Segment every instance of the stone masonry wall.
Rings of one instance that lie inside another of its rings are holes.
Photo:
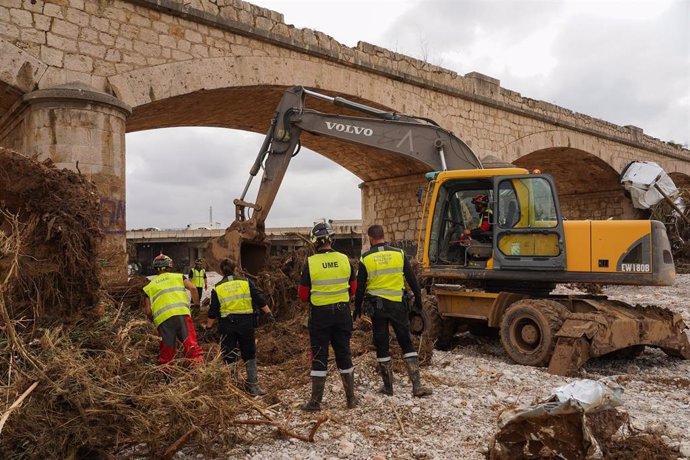
[[[622,190],[619,192],[606,192],[561,196],[560,199],[561,211],[564,216],[571,220],[583,220],[587,219],[596,220],[605,220],[610,218],[617,219],[637,219],[643,217],[643,213],[633,207],[630,199],[625,196]]]
[[[688,160],[687,150],[644,135],[640,128],[619,126],[543,102],[523,97],[518,93],[501,87],[498,80],[473,72],[465,76],[395,52],[362,42],[352,48],[343,45],[324,33],[285,24],[282,14],[237,0],[194,0],[188,1],[160,0],[4,0],[0,8],[0,37],[48,65],[44,73],[34,76],[40,89],[79,80],[107,93],[111,91],[109,78],[136,70],[170,63],[233,56],[267,57],[267,63],[280,66],[280,62],[270,58],[287,58],[291,53],[360,70],[389,80],[402,81],[431,90],[434,96],[425,102],[429,113],[419,113],[440,118],[435,111],[447,106],[448,97],[479,103],[483,108],[466,107],[458,114],[469,119],[504,118],[505,112],[556,121],[563,127],[575,127],[585,132],[591,132]],[[510,140],[510,125],[495,125],[498,129],[487,132],[484,126],[473,123],[460,133],[464,137],[506,145]],[[446,126],[453,126],[458,122],[443,116]],[[404,112],[408,107],[392,106]],[[481,150],[498,152],[478,145]]]
[[[422,175],[404,177],[367,182],[360,185],[362,192],[362,215],[363,251],[370,247],[366,238],[366,230],[370,225],[379,224],[384,226],[387,241],[394,245],[405,249],[408,254],[415,254],[417,246],[418,231],[421,218],[422,207],[417,200],[417,190],[421,187],[426,187],[427,182]]]

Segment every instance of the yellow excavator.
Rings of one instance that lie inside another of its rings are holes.
[[[421,268],[420,275],[431,293],[422,313],[412,317],[412,331],[443,343],[461,324],[473,331],[498,330],[506,354],[519,365],[547,366],[550,373],[570,375],[592,357],[614,353],[631,356],[648,346],[660,348],[669,355],[690,360],[687,327],[678,315],[666,309],[630,305],[599,295],[551,295],[558,283],[575,283],[668,286],[675,282],[675,267],[666,228],[661,222],[645,220],[576,221],[563,218],[552,177],[518,168],[484,168],[480,160],[462,140],[429,119],[385,111],[338,97],[333,97],[300,87],[288,88],[276,111],[242,197],[235,201],[236,219],[225,235],[209,245],[212,258],[233,257],[246,271],[258,271],[266,258],[268,245],[264,233],[264,222],[291,158],[299,148],[299,137],[303,131],[404,156],[426,165],[428,185],[417,194],[422,207],[417,255]],[[318,112],[304,106],[309,96],[368,116],[352,116]],[[474,200],[480,195],[490,214],[489,231],[473,231],[480,216]],[[264,172],[255,204],[244,200],[251,181],[263,167]],[[251,216],[246,215],[247,209],[254,209]]]

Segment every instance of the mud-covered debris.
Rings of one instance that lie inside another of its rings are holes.
[[[0,239],[16,232],[21,245],[17,262],[17,275],[4,290],[10,314],[13,318],[25,317],[67,320],[88,310],[98,304],[99,281],[96,253],[102,235],[99,227],[100,207],[98,195],[94,184],[83,175],[64,169],[56,169],[50,161],[38,162],[10,150],[0,148],[0,212]],[[6,274],[15,261],[0,254],[0,273]],[[11,228],[14,217],[18,224],[16,229]]]
[[[611,382],[607,385],[588,380],[574,382],[557,389],[552,396],[542,403],[529,407],[516,409],[503,413],[499,420],[500,430],[492,440],[489,452],[491,459],[542,458],[589,459],[602,457],[602,445],[610,440],[628,418],[627,413],[615,410],[621,403],[622,387]]]

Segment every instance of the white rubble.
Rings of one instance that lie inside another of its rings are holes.
[[[273,407],[278,419],[289,420],[296,432],[307,433],[311,422],[325,414],[330,419],[320,427],[313,443],[276,438],[274,428],[262,426],[250,427],[252,446],[240,445],[227,453],[227,457],[253,459],[300,458],[324,459],[335,458],[362,459],[443,459],[447,458],[484,459],[490,438],[497,431],[497,419],[503,411],[522,405],[532,404],[549,396],[556,388],[581,378],[596,380],[607,378],[623,386],[622,409],[630,414],[633,427],[641,427],[659,434],[684,457],[690,457],[690,362],[669,357],[660,350],[647,348],[638,358],[617,360],[601,358],[590,360],[574,378],[549,375],[545,369],[516,365],[510,361],[495,338],[482,338],[464,334],[458,337],[459,344],[451,352],[435,351],[431,364],[422,368],[422,380],[434,389],[433,395],[420,399],[411,397],[411,386],[406,376],[397,371],[392,398],[379,394],[380,379],[375,370],[375,358],[372,351],[354,360],[360,405],[353,410],[346,410],[344,393],[336,369],[330,368],[321,414],[308,414],[300,411],[297,405],[308,398],[309,385],[277,392],[279,404]],[[673,287],[644,287],[618,286],[604,288],[605,295],[634,304],[651,304],[668,308],[682,315],[685,322],[690,325],[690,275],[679,275]],[[557,293],[580,293],[560,285]],[[178,458],[190,458],[179,452]]]

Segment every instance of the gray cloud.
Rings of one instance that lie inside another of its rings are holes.
[[[418,53],[420,46],[428,45],[435,54],[450,50],[459,51],[472,46],[489,35],[493,40],[508,41],[518,40],[546,24],[551,17],[563,9],[563,4],[552,1],[507,1],[477,0],[463,1],[422,1],[399,18],[394,24],[389,26],[382,38],[392,44],[399,44],[401,52]]]
[[[383,41],[389,46],[462,73],[476,70],[500,79],[502,86],[518,91],[527,97],[549,101],[564,107],[622,125],[635,124],[653,136],[686,144],[690,143],[690,1],[678,0],[665,7],[662,2],[655,13],[643,18],[633,18],[622,14],[605,16],[578,12],[577,2],[532,1],[523,2],[473,0],[457,2],[421,2],[401,16],[384,34]],[[608,2],[604,6],[619,5],[621,11],[639,6],[629,2]],[[534,74],[525,75],[525,70],[516,68],[521,61],[536,68]]]
[[[647,133],[661,138],[687,144],[690,139],[690,2],[677,1],[662,14],[648,20],[628,21],[581,16],[568,23],[557,38],[554,50],[560,60],[546,83],[535,89],[560,105],[623,125],[632,124],[643,128]]]

